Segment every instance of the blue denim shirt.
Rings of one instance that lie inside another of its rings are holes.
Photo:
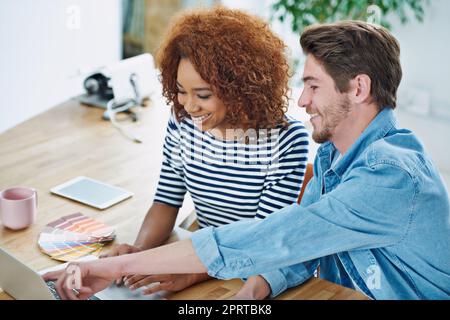
[[[320,276],[336,283],[359,290],[374,299],[450,299],[450,211],[448,193],[442,180],[434,165],[427,156],[422,145],[411,131],[397,128],[393,111],[384,108],[370,124],[355,143],[333,167],[332,162],[338,151],[330,141],[320,147],[314,163],[314,177],[307,186],[301,205],[293,204],[259,221],[243,221],[216,228],[206,228],[191,235],[194,249],[211,276],[219,278],[242,278],[283,268],[283,275],[272,289],[273,296],[310,278],[316,266],[320,264]]]

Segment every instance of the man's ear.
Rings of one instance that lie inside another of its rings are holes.
[[[349,97],[353,102],[358,104],[366,102],[370,102],[371,96],[371,80],[369,76],[365,74],[360,74],[350,81],[350,93]]]

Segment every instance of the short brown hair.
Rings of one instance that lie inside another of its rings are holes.
[[[173,107],[178,121],[188,115],[177,99],[178,90],[176,85],[178,64],[181,58],[188,58],[205,82],[210,84],[214,92],[227,108],[227,120],[232,125],[240,126],[244,129],[274,128],[281,124],[287,125],[284,118],[288,103],[288,90],[289,68],[285,55],[286,47],[282,40],[270,30],[268,24],[261,19],[238,10],[218,6],[211,9],[200,9],[184,12],[175,17],[170,26],[156,57],[157,64],[160,69],[164,96]]]
[[[306,28],[301,36],[300,43],[305,54],[310,54],[323,64],[324,68],[333,79],[339,92],[344,92],[348,90],[349,81],[359,74],[367,74],[371,80],[371,95],[380,110],[386,107],[395,108],[397,90],[402,77],[402,71],[400,63],[400,47],[398,42],[390,32],[382,27],[359,21],[343,21],[338,23],[316,25]]]

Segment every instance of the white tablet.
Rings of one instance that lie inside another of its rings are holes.
[[[107,208],[132,196],[133,196],[133,193],[117,187],[86,177],[81,176],[53,188],[50,191],[55,194],[61,196],[92,206],[99,209],[103,209]]]

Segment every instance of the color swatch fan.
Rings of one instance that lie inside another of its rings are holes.
[[[38,244],[41,250],[55,260],[69,262],[90,254],[95,255],[99,254],[104,244],[115,239],[115,232],[114,228],[80,213],[76,213],[61,218],[48,224],[41,233],[38,242]]]

